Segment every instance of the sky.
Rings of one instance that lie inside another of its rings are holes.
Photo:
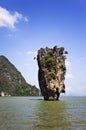
[[[86,0],[0,0],[0,55],[3,55],[7,57],[11,63],[15,65],[15,66],[21,73],[24,77],[26,81],[32,85],[37,85],[35,86],[39,88],[38,81],[38,68],[37,61],[33,58],[37,56],[37,52],[41,47],[46,48],[44,47],[48,47],[52,48],[56,45],[59,47],[64,47],[66,51],[68,51],[67,59],[66,60],[66,64],[67,70],[65,82],[66,88],[66,95],[82,96],[86,95],[86,41]]]

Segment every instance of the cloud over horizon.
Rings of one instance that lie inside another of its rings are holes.
[[[12,13],[8,10],[0,6],[0,27],[4,27],[12,29],[15,29],[15,24],[19,22],[19,20],[24,20],[25,22],[29,22],[28,21],[27,17],[25,17],[21,14],[16,11],[13,13]]]
[[[73,78],[73,75],[71,74],[66,74],[66,76],[64,77],[71,79]]]
[[[67,60],[65,62],[66,66],[71,66],[71,62]]]

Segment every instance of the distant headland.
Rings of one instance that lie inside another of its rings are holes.
[[[4,56],[0,56],[0,96],[38,96],[39,94],[39,90],[38,87],[37,89],[35,85],[33,86],[27,83],[22,75],[12,63]]]

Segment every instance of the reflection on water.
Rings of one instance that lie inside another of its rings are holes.
[[[38,109],[36,113],[37,117],[38,115],[39,122],[36,126],[36,128],[35,126],[36,130],[57,130],[57,128],[60,129],[67,129],[71,127],[71,124],[68,120],[68,114],[66,112],[66,105],[64,101],[58,101],[60,102],[56,101],[42,101],[44,102],[39,102],[37,109],[38,107]]]
[[[0,97],[0,130],[84,130],[86,127],[86,97],[76,97],[78,98],[71,97],[63,98],[59,101],[43,101],[41,97]]]

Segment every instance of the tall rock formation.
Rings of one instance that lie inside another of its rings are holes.
[[[38,73],[39,86],[41,90],[42,95],[44,98],[44,100],[58,100],[60,95],[60,93],[65,93],[65,88],[64,79],[65,81],[66,68],[65,64],[66,54],[69,54],[67,53],[69,52],[65,51],[64,47],[57,48],[59,47],[55,46],[52,48],[47,48],[49,47],[39,49],[38,52],[37,56],[37,60],[39,68]]]

